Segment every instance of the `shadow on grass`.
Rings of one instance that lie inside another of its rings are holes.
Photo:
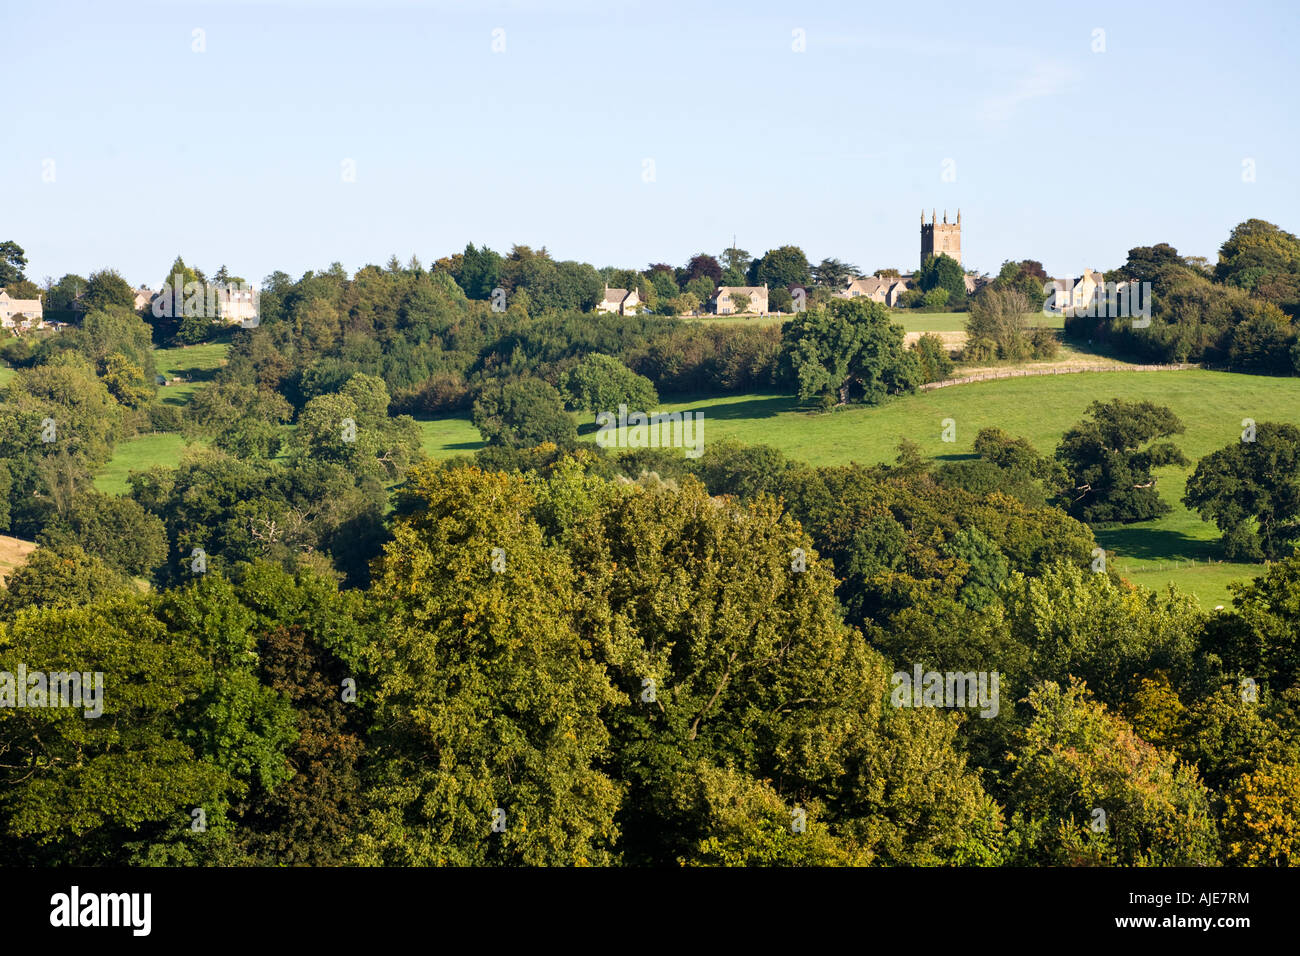
[[[1094,528],[1095,537],[1099,545],[1126,558],[1153,561],[1176,561],[1180,560],[1217,561],[1223,559],[1222,549],[1218,540],[1197,539],[1178,531],[1152,528],[1143,524],[1119,525]]]
[[[663,411],[662,405],[685,405],[680,411],[703,412],[707,420],[735,420],[772,418],[782,413],[796,411],[817,411],[811,407],[801,405],[796,397],[785,395],[766,395],[739,402],[722,403],[729,396],[723,395],[662,395],[659,406],[645,410],[648,415]],[[598,430],[595,420],[596,412],[584,412],[585,419],[578,423],[578,435],[586,435]]]

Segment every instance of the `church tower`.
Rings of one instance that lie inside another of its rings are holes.
[[[961,215],[958,209],[956,224],[948,224],[946,209],[942,223],[937,223],[935,211],[933,209],[931,222],[927,224],[924,219],[924,212],[921,213],[921,253],[920,260],[922,268],[927,258],[944,254],[961,264]]]

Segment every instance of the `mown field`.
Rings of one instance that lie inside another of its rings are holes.
[[[179,462],[188,442],[183,436],[173,433],[152,433],[138,436],[118,444],[113,457],[94,479],[95,488],[104,494],[125,495],[129,490],[127,479],[131,471],[142,471],[155,466],[175,467]]]
[[[109,494],[124,494],[128,491],[127,478],[131,471],[142,470],[158,465],[173,467],[178,464],[188,443],[183,436],[173,433],[149,433],[118,443],[112,460],[96,475],[94,483],[97,490]],[[225,341],[193,346],[154,350],[155,363],[158,373],[168,378],[179,377],[189,380],[180,384],[158,387],[158,400],[165,404],[182,406],[188,403],[195,392],[204,386],[217,368],[224,364],[229,346]]]
[[[155,350],[154,355],[158,373],[169,379],[176,377],[189,380],[178,384],[159,387],[158,399],[165,404],[184,405],[188,403],[193,393],[211,378],[216,369],[225,363],[229,345],[225,342],[215,342],[198,345]]]
[[[1052,453],[1064,431],[1081,418],[1090,402],[1115,398],[1152,401],[1170,406],[1187,427],[1177,442],[1191,461],[1239,439],[1242,419],[1300,422],[1300,379],[1259,377],[1194,369],[1156,372],[1099,372],[1014,379],[955,386],[897,399],[883,406],[848,408],[829,413],[804,413],[790,396],[751,394],[663,404],[663,411],[704,411],[706,443],[724,438],[776,447],[791,458],[817,465],[893,460],[900,440],[911,439],[933,460],[952,460],[971,455],[972,441],[981,427],[995,426],[1028,439],[1043,453]],[[1207,608],[1228,602],[1227,582],[1259,573],[1259,565],[1218,563],[1217,530],[1179,503],[1190,468],[1169,467],[1157,472],[1161,495],[1175,510],[1157,521],[1096,530],[1116,569],[1136,583],[1157,589],[1170,581],[1195,595]],[[437,458],[473,451],[481,442],[467,415],[422,423],[426,453]],[[942,421],[948,417],[956,422],[956,442],[941,441]]]

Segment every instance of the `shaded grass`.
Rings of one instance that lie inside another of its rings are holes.
[[[225,364],[229,346],[229,342],[213,342],[193,346],[158,349],[154,351],[155,364],[158,372],[168,378],[179,377],[190,380],[181,384],[158,387],[158,400],[164,404],[183,406],[189,402],[195,392],[213,377],[215,370]]]
[[[123,495],[129,491],[127,479],[131,471],[142,471],[155,466],[176,467],[189,443],[183,436],[175,433],[152,433],[138,436],[118,444],[113,457],[95,477],[94,487],[104,494]]]
[[[422,449],[428,457],[439,460],[462,454],[470,454],[484,446],[480,433],[473,424],[468,413],[463,413],[445,418],[417,420],[422,438]]]

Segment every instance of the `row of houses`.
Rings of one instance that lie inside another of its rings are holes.
[[[768,285],[750,287],[738,286],[720,286],[706,304],[706,311],[720,315],[748,313],[762,314],[769,311],[769,300]],[[597,313],[628,315],[635,314],[640,310],[641,302],[637,290],[605,287],[603,299],[596,307]]]
[[[769,287],[765,284],[761,286],[720,286],[705,305],[705,311],[714,314],[761,314],[769,312]],[[834,293],[836,297],[850,299],[862,297],[895,308],[901,296],[908,289],[913,278],[911,273],[892,277],[862,277],[853,279],[846,288]],[[640,310],[641,301],[636,290],[605,287],[604,298],[595,308],[598,313],[628,315]],[[982,282],[979,276],[966,275],[965,280],[967,292],[974,293]]]
[[[203,314],[208,314],[229,324],[250,325],[258,318],[258,297],[255,290],[244,288],[209,287],[196,295],[195,301]],[[0,328],[19,333],[46,328],[42,298],[22,299],[11,297],[5,289],[0,288]],[[173,297],[171,288],[158,291],[142,286],[134,291],[133,306],[138,312],[150,308],[160,299],[165,300],[165,309],[155,309],[155,315],[183,315],[190,297],[179,293]]]

